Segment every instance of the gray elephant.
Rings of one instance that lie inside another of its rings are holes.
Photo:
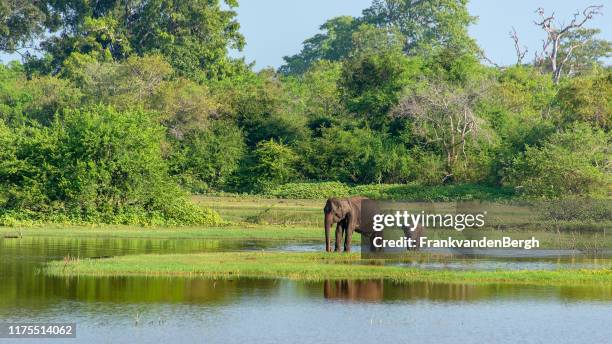
[[[329,198],[326,203],[324,209],[326,251],[331,253],[331,241],[330,234],[331,226],[336,222],[336,232],[335,251],[341,251],[341,243],[344,236],[344,252],[350,252],[351,248],[351,243],[353,231],[360,233],[364,233],[361,218],[362,202],[369,200],[364,197],[351,197],[349,198]]]
[[[331,242],[330,233],[332,224],[337,224],[335,235],[335,251],[340,252],[343,239],[344,239],[344,252],[351,252],[352,233],[355,231],[361,234],[369,245],[370,251],[375,252],[381,249],[374,246],[375,238],[383,235],[382,232],[376,232],[372,230],[372,215],[381,213],[377,203],[365,197],[352,197],[348,198],[329,198],[326,203],[324,209],[325,243],[326,252],[331,252]],[[424,228],[418,226],[415,231],[411,231],[407,228],[403,228],[405,236],[417,240],[424,234]]]

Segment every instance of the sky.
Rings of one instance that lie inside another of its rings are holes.
[[[282,57],[298,53],[304,40],[319,32],[318,27],[332,17],[343,15],[359,16],[362,10],[370,5],[371,0],[311,0],[307,1],[289,0],[241,0],[237,10],[241,31],[246,38],[247,45],[242,52],[232,52],[232,56],[244,56],[248,62],[256,61],[255,70],[270,66],[276,68],[283,63]],[[589,22],[589,26],[601,29],[600,37],[612,41],[612,0],[600,0],[596,2],[580,0],[540,0],[536,1],[522,0],[471,0],[469,4],[470,14],[479,17],[478,22],[470,28],[470,33],[484,50],[488,58],[499,65],[515,64],[516,58],[513,41],[509,37],[510,30],[514,26],[523,45],[528,46],[527,61],[533,58],[535,50],[541,48],[541,41],[544,37],[544,32],[532,23],[537,17],[534,11],[541,6],[549,13],[554,10],[560,21],[569,22],[576,11],[592,4],[602,4],[604,15],[595,18]],[[16,56],[0,55],[0,60],[5,61],[19,58]]]
[[[247,61],[256,61],[256,70],[267,66],[278,67],[283,63],[282,57],[298,53],[304,40],[319,32],[318,27],[328,19],[341,15],[359,16],[362,10],[371,4],[371,0],[311,0],[307,1],[287,0],[242,0],[238,9],[238,20],[241,25],[241,31],[246,37],[247,45],[242,52],[235,55],[246,57]],[[528,46],[527,58],[531,60],[536,49],[541,48],[541,41],[544,37],[543,31],[534,25],[533,21],[537,18],[535,11],[538,7],[542,7],[548,12],[555,11],[559,20],[569,22],[576,10],[595,4],[604,4],[603,15],[593,19],[588,26],[600,28],[602,38],[612,41],[612,0],[595,2],[579,0],[540,0],[536,1],[522,0],[470,0],[469,5],[470,14],[479,17],[477,24],[470,28],[470,33],[477,41],[489,59],[500,65],[512,64],[517,61],[513,42],[509,37],[509,33],[514,25],[523,46]]]

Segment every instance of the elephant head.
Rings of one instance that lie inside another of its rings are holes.
[[[324,208],[325,237],[326,243],[326,251],[331,253],[331,244],[330,231],[332,224],[342,222],[352,210],[349,199],[330,198],[327,201]]]

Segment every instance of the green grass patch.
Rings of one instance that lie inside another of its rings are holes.
[[[194,239],[226,239],[257,240],[319,240],[323,243],[323,229],[318,230],[313,228],[299,227],[274,227],[257,225],[243,226],[209,227],[147,227],[112,225],[67,226],[56,225],[48,225],[22,228],[0,227],[0,237],[5,235],[16,236],[20,235],[25,236],[64,237],[92,237],[115,238],[164,238],[171,239],[175,238]],[[360,240],[358,235],[355,240]]]
[[[609,265],[599,269],[577,270],[566,269],[534,271],[530,270],[510,271],[468,271],[426,270],[385,265],[379,260],[361,260],[359,254],[246,252],[223,252],[213,253],[154,255],[137,255],[117,257],[105,259],[67,259],[48,263],[44,273],[60,276],[75,276],[79,275],[98,276],[129,276],[133,275],[152,276],[176,276],[218,278],[246,277],[251,278],[285,278],[295,280],[313,281],[347,279],[382,279],[400,282],[472,283],[495,283],[549,285],[576,285],[612,283],[612,269]]]

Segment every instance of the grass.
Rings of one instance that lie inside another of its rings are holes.
[[[74,226],[51,225],[47,226],[20,228],[0,227],[0,238],[6,235],[15,235],[20,232],[25,237],[31,236],[48,237],[83,237],[106,238],[133,238],[137,239],[148,238],[181,239],[218,239],[267,240],[306,240],[310,241],[319,240],[323,243],[323,229],[309,227],[289,226],[285,227],[256,225],[239,225],[220,227],[201,228],[195,227],[146,227],[110,225]],[[353,238],[359,241],[359,236]]]
[[[66,259],[49,263],[44,270],[48,274],[59,276],[77,276],[81,275],[94,276],[176,276],[218,278],[246,277],[251,278],[283,278],[297,280],[313,281],[347,279],[383,279],[398,282],[426,282],[449,283],[487,284],[574,285],[612,284],[612,267],[606,266],[600,269],[576,270],[567,269],[558,270],[482,271],[426,270],[382,265],[381,260],[361,260],[359,254],[244,252],[221,252],[215,253],[157,255],[136,255],[116,257],[105,259]]]

